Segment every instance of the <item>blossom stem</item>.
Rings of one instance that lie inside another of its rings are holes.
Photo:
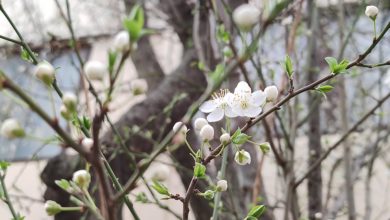
[[[227,145],[223,148],[222,161],[221,168],[218,174],[218,178],[221,180],[225,178],[226,169],[227,165],[227,160],[228,156],[229,148],[225,149],[225,148]],[[221,196],[221,192],[216,192],[216,194],[214,200],[214,205],[212,217],[212,220],[218,220],[219,204],[220,204]],[[230,122],[229,118],[226,118],[226,129],[229,134],[230,132]]]
[[[373,21],[374,23],[373,27],[374,25],[374,41],[377,37],[376,30],[377,29],[376,26],[376,20]]]
[[[191,153],[195,158],[196,154],[189,143],[187,139],[187,137],[185,137],[185,143],[187,147]]]
[[[61,211],[82,211],[82,207],[63,207],[62,206]]]
[[[4,182],[5,175],[1,175],[0,178],[0,183],[3,193],[3,194],[5,198],[5,200],[4,200],[7,205],[8,206],[11,213],[13,217],[13,219],[18,219],[18,215],[17,215],[12,203],[9,197],[8,191],[5,185],[5,180]]]

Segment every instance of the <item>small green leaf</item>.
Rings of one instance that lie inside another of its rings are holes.
[[[112,74],[113,74],[113,71],[114,67],[117,57],[117,53],[114,51],[109,51],[108,54],[108,65],[109,73]]]
[[[60,179],[62,180],[57,180],[56,179],[55,184],[61,188],[62,189],[66,191],[69,191],[67,190],[71,187],[69,181],[65,179]]]
[[[249,212],[247,216],[248,217],[254,217],[256,219],[260,218],[262,214],[263,214],[265,210],[265,206],[263,205],[257,205],[259,206],[254,206]],[[248,218],[251,219],[253,218]]]
[[[143,192],[141,192],[137,194],[136,197],[136,202],[144,203],[148,203],[150,202],[148,198],[147,199],[147,195]]]
[[[128,18],[124,19],[123,24],[124,28],[129,32],[131,41],[135,42],[143,35],[142,31],[144,26],[144,12],[141,6],[139,5],[135,5],[132,9]]]
[[[317,86],[316,90],[323,93],[327,93],[333,90],[334,87],[329,85],[322,85],[318,87]]]
[[[8,170],[7,169],[11,164],[9,162],[5,161],[0,161],[0,169],[4,171]]]
[[[241,133],[238,135],[233,139],[232,137],[232,143],[236,144],[237,145],[241,145],[245,143],[249,140],[250,136],[243,133]]]
[[[287,54],[284,62],[284,66],[283,66],[285,71],[290,79],[292,78],[293,74],[293,68],[291,59]]]
[[[204,177],[206,172],[206,167],[202,164],[197,162],[195,163],[194,172],[194,176],[198,178],[202,178]]]
[[[225,30],[225,26],[222,24],[218,26],[217,31],[217,39],[219,42],[226,43],[226,44],[229,43],[230,39],[230,33]]]
[[[333,57],[326,57],[325,59],[329,66],[330,71],[334,74],[338,74],[344,72],[348,66],[349,62],[346,60],[342,60],[339,64],[338,61]]]
[[[153,180],[153,185],[151,187],[156,190],[159,194],[163,195],[170,196],[170,194],[167,187],[161,183],[157,181]]]

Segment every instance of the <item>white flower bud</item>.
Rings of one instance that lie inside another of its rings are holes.
[[[84,138],[81,143],[81,145],[87,149],[91,149],[92,148],[94,143],[93,139],[89,138]]]
[[[222,191],[226,191],[228,187],[227,181],[225,180],[219,180],[217,183],[217,191],[222,192]]]
[[[248,152],[244,150],[239,150],[241,151],[237,151],[235,155],[235,158],[234,158],[236,162],[240,165],[244,165],[252,163],[251,162],[251,157],[249,153],[250,152]]]
[[[25,133],[23,128],[22,128],[17,120],[12,118],[8,118],[10,119],[7,119],[3,122],[0,131],[1,129],[1,134],[5,137],[11,139],[15,138],[19,138],[25,136]]]
[[[260,10],[255,7],[249,4],[242,4],[235,9],[233,13],[233,19],[237,26],[243,31],[250,31],[253,27],[253,26],[259,22],[260,14]]]
[[[52,84],[55,78],[55,70],[53,66],[50,63],[46,62],[40,62],[36,67],[34,71],[34,75],[44,83],[49,86]]]
[[[62,210],[62,209],[61,205],[54,201],[50,200],[46,201],[46,202],[44,207],[46,212],[49,216],[52,216],[57,214],[61,212]]]
[[[316,212],[318,213],[315,213],[314,217],[315,219],[319,219],[319,220],[323,218],[323,216],[321,212]]]
[[[84,71],[89,80],[103,80],[105,73],[106,75],[106,70],[107,70],[105,65],[98,61],[88,61],[85,65],[84,67]]]
[[[130,82],[130,85],[133,95],[138,95],[146,93],[148,89],[148,85],[145,79],[135,79]]]
[[[173,127],[173,132],[176,133],[178,132],[179,128],[180,128],[180,129],[179,133],[184,134],[186,134],[188,130],[186,126],[187,125],[184,125],[182,126],[183,123],[181,122],[176,122]],[[181,129],[180,127],[181,126]]]
[[[159,165],[153,170],[152,171],[152,180],[160,181],[164,181],[168,178],[170,174],[170,170],[168,166],[161,164],[163,165]]]
[[[125,51],[130,49],[130,36],[128,32],[129,31],[122,31],[117,34],[116,35],[114,39],[113,45],[115,50],[119,52],[125,52]]]
[[[286,26],[290,25],[290,23],[291,25],[293,21],[293,17],[291,16],[292,15],[288,16],[283,19],[282,18],[281,25]]]
[[[368,7],[367,5],[365,12],[366,16],[367,16],[372,19],[375,20],[377,16],[378,12],[379,14],[379,10],[376,6],[370,5]]]
[[[220,142],[225,145],[226,144],[230,141],[230,137],[231,138],[229,133],[225,133],[221,135],[220,138]]]
[[[215,192],[211,190],[207,190],[203,193],[203,197],[208,200],[212,200],[214,198]]]
[[[194,127],[196,131],[200,131],[204,126],[208,124],[208,121],[206,119],[202,118],[197,118],[194,123]]]
[[[73,179],[72,177],[73,182],[75,182],[79,187],[83,189],[87,189],[90,183],[91,179],[91,177],[87,170],[77,170],[73,175]]]
[[[74,93],[70,92],[66,92],[63,94],[62,101],[64,106],[71,112],[75,111],[77,108],[77,97]]]
[[[60,109],[60,113],[62,117],[66,120],[70,120],[72,118],[72,114],[65,105],[61,105]]]
[[[265,88],[264,92],[266,95],[266,100],[269,102],[277,101],[276,100],[278,96],[278,90],[276,86],[269,86]]]
[[[208,125],[203,126],[203,128],[201,129],[199,134],[201,139],[204,141],[209,141],[213,139],[214,137],[214,128],[211,126],[207,124]]]

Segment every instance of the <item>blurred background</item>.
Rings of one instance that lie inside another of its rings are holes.
[[[322,0],[312,1],[296,0],[272,22],[260,40],[260,48],[254,56],[254,61],[245,64],[254,87],[264,88],[258,77],[258,65],[261,67],[266,82],[281,87],[285,85],[283,69],[280,64],[286,54],[291,54],[296,70],[298,88],[329,72],[324,57],[332,56],[353,60],[372,43],[373,30],[372,21],[363,14],[366,4],[377,5],[380,10],[377,21],[378,34],[390,20],[389,0],[364,1],[360,0]],[[310,92],[301,96],[280,111],[280,116],[286,124],[282,124],[274,118],[268,122],[273,128],[271,137],[279,147],[285,149],[292,142],[294,154],[286,156],[292,158],[295,177],[300,177],[307,169],[311,155],[318,156],[332,145],[373,107],[381,97],[390,92],[390,70],[388,66],[378,68],[353,68],[339,81],[332,81],[336,88],[324,98]],[[131,108],[147,101],[163,82],[156,77],[148,80],[149,94],[135,97],[130,92],[129,81],[141,76],[145,77],[146,68],[158,68],[165,78],[177,72],[193,45],[192,32],[192,18],[196,0],[143,0],[143,4],[147,15],[147,27],[156,32],[138,44],[137,54],[127,60],[113,101],[110,105],[110,116],[114,122],[120,121],[124,115],[131,114]],[[32,137],[18,140],[0,139],[0,159],[13,162],[7,173],[6,182],[18,210],[29,219],[49,219],[43,209],[46,186],[41,179],[41,174],[49,159],[59,155],[75,156],[75,152],[55,145],[42,143],[42,139],[55,134],[39,117],[17,101],[14,96],[5,90],[0,97],[0,122],[10,117],[16,117]],[[390,220],[390,169],[389,142],[390,102],[387,101],[350,135],[346,142],[351,152],[350,175],[353,187],[355,219]],[[84,95],[77,57],[71,46],[71,34],[64,19],[66,12],[66,2],[62,0],[1,0],[2,4],[34,52],[57,68],[57,79],[62,90],[80,93],[81,111],[87,116],[93,114],[94,109],[87,109],[85,102],[94,103],[92,95]],[[78,48],[83,60],[97,60],[107,64],[107,51],[111,48],[113,36],[123,29],[122,21],[128,14],[132,5],[138,1],[124,0],[69,0],[69,7]],[[230,175],[235,178],[236,190],[230,197],[241,196],[243,204],[237,204],[235,212],[242,213],[250,202],[265,201],[272,214],[272,219],[283,219],[286,180],[272,152],[266,154],[254,149],[254,160],[250,167],[232,167]],[[297,189],[298,194],[296,203],[300,204],[302,219],[349,219],[348,214],[345,178],[345,148],[339,147],[322,163],[318,182],[320,206],[317,217],[309,217],[310,193],[304,184]],[[51,109],[50,92],[31,74],[33,66],[20,58],[21,47],[0,39],[0,67],[45,109]],[[146,178],[162,165],[168,164],[169,176],[165,184],[179,194],[184,192],[186,182],[176,163],[180,163],[178,156],[169,152],[162,155],[147,173]],[[142,219],[178,219],[173,215],[153,204],[135,203]],[[390,60],[390,34],[387,34],[376,49],[368,56],[364,63],[372,64]],[[275,0],[256,0],[249,3],[261,10],[264,16],[279,2]],[[17,35],[4,17],[0,15],[0,35],[16,39]],[[268,141],[263,126],[259,125],[251,130],[253,138],[261,142]],[[170,200],[161,202],[168,205],[175,213],[181,213],[181,204]],[[11,219],[5,204],[0,202],[0,219]],[[130,193],[133,200],[141,191],[151,196],[146,187],[142,185]],[[242,48],[242,42],[235,31],[231,41],[238,48]],[[96,88],[103,93],[107,81],[95,83]],[[247,1],[227,1],[232,8]],[[241,77],[238,69],[230,81],[236,81]],[[290,133],[289,140],[283,137],[283,128]],[[192,219],[207,219],[201,215],[195,214]],[[124,219],[132,219],[128,212],[124,210]],[[59,123],[65,127],[70,126],[64,120]],[[200,26],[207,33],[210,27]],[[58,107],[62,100],[55,99]],[[348,39],[348,44],[344,45],[344,39]],[[183,77],[187,73],[181,69]],[[199,112],[197,117],[204,116]]]

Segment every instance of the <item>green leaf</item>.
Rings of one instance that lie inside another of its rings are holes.
[[[333,90],[334,87],[330,85],[322,85],[318,87],[317,86],[316,90],[323,93],[327,93]]]
[[[286,56],[283,67],[284,67],[284,69],[290,79],[292,78],[293,74],[293,68],[291,59],[287,54]]]
[[[232,136],[232,143],[236,144],[237,145],[241,145],[245,143],[249,140],[251,136],[244,134],[246,133],[241,133],[241,130],[240,133],[235,136],[234,135],[234,139]]]
[[[142,30],[144,26],[144,12],[141,6],[139,5],[135,5],[132,9],[128,18],[124,19],[123,24],[124,28],[129,32],[131,41],[135,42],[143,35]]]
[[[108,54],[108,65],[109,73],[112,74],[113,74],[113,71],[114,67],[117,57],[117,53],[114,51],[109,51]]]
[[[90,119],[85,116],[83,116],[82,119],[82,126],[86,128],[88,131],[91,127],[91,123]]]
[[[347,60],[342,60],[339,64],[338,61],[333,57],[326,57],[325,59],[329,66],[330,71],[334,74],[338,74],[344,72],[346,69],[349,63]]]
[[[197,162],[195,163],[194,172],[194,176],[198,178],[202,178],[204,177],[206,172],[206,167],[202,164]]]
[[[222,24],[218,26],[217,31],[217,40],[220,42],[227,43],[225,44],[229,43],[230,39],[230,33],[225,30],[225,26]]]
[[[247,216],[247,217],[253,217],[251,218],[248,219],[253,219],[254,216],[254,219],[256,219],[260,218],[262,214],[263,214],[265,210],[265,206],[263,205],[257,205],[259,206],[254,206],[249,212]]]
[[[167,187],[161,183],[155,180],[153,180],[153,185],[151,187],[156,190],[159,194],[163,195],[170,196],[170,194]]]
[[[336,67],[338,64],[337,60],[333,57],[326,57],[325,59],[329,66],[330,71],[333,73],[335,72],[333,71],[337,68]]]
[[[11,164],[9,162],[5,161],[0,161],[0,169],[4,171],[8,170],[7,169]]]
[[[235,139],[240,133],[241,135],[241,130],[239,127],[231,137],[231,139]]]
[[[55,184],[61,188],[62,189],[66,191],[69,191],[67,190],[71,187],[69,181],[65,179],[60,179],[62,180],[55,180]]]
[[[143,192],[141,192],[137,194],[136,197],[136,202],[144,203],[148,203],[150,202],[148,198],[147,199],[147,195]]]

